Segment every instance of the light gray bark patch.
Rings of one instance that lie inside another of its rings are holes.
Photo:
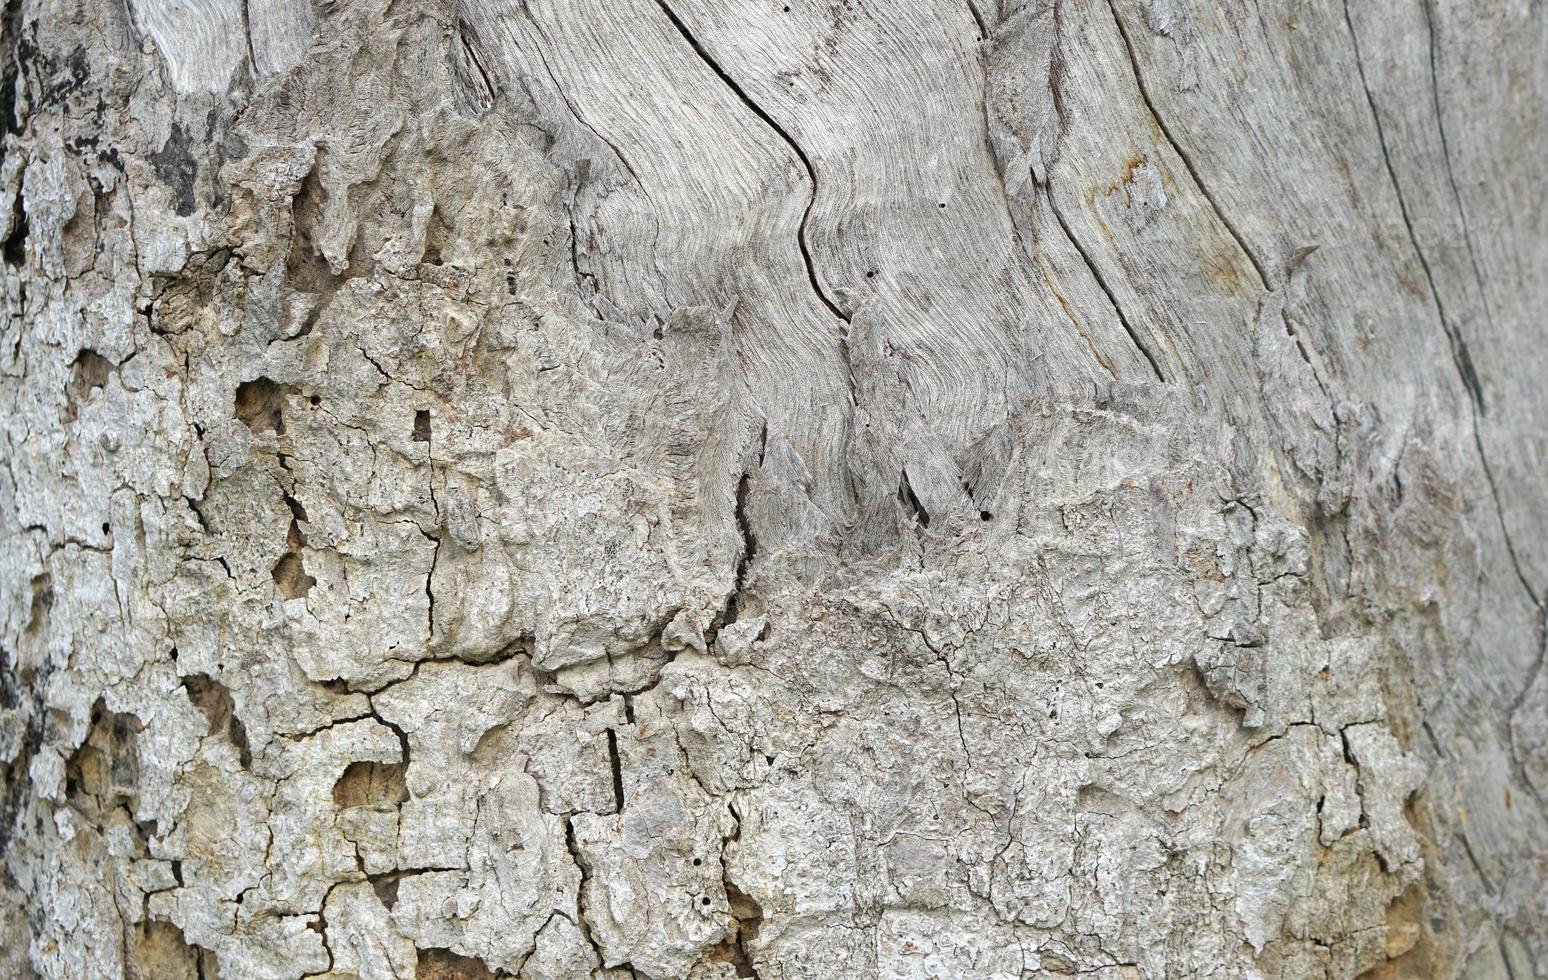
[[[184,4],[161,0],[130,0],[128,6],[135,28],[151,41],[165,62],[174,89],[180,93],[219,92],[226,90],[237,68],[248,60],[250,45],[246,0],[202,0],[196,3]]]
[[[1548,734],[1542,582],[1542,234],[1544,23],[1512,5],[1214,4],[1199,0],[802,0],[528,0],[152,2],[93,1],[31,0],[6,12],[10,113],[0,175],[0,855],[0,974],[52,978],[517,976],[534,980],[857,978],[1532,976],[1543,972]]]
[[[697,54],[755,115],[769,126],[785,141],[804,167],[811,185],[811,196],[804,209],[797,231],[797,241],[812,289],[835,317],[847,323],[853,319],[853,312],[845,313],[822,286],[808,246],[806,228],[819,193],[817,176],[810,160],[799,144],[766,112],[749,97],[734,80],[704,49],[674,12],[666,0],[657,0],[658,5]]]

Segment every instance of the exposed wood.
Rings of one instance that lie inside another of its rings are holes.
[[[1548,328],[1548,13],[1536,2],[1116,0],[9,0],[3,22],[0,335],[0,974],[37,977],[541,978],[1524,977],[1548,975]]]

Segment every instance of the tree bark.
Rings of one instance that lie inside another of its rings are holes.
[[[9,0],[4,17],[0,555],[0,973],[47,977],[999,978],[1548,976],[1548,504],[1548,207],[1548,14],[1528,0],[1001,0]]]

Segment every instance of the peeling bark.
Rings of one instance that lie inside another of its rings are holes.
[[[593,978],[1538,976],[1548,972],[1548,508],[1544,508],[1548,281],[1548,21],[1535,5],[1326,0],[1288,5],[1167,0],[564,0],[198,0],[11,0],[3,13],[0,169],[0,460],[0,974],[49,977]]]

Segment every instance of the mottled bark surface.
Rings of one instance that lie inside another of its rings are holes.
[[[1548,975],[1548,675],[1544,670],[1548,461],[1548,13],[1527,0],[1027,0],[161,0],[10,0],[4,16],[0,532],[0,974],[65,978],[523,978],[1528,977]]]

